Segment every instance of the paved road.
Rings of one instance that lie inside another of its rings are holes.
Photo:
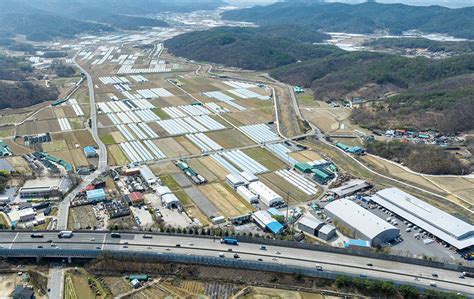
[[[446,289],[467,294],[474,294],[474,278],[459,279],[459,272],[409,264],[375,259],[342,254],[275,246],[267,246],[267,250],[260,250],[260,245],[249,243],[241,243],[237,246],[232,246],[220,243],[218,239],[210,239],[184,235],[176,236],[154,235],[152,239],[143,238],[143,233],[123,233],[121,238],[112,238],[110,234],[103,232],[83,232],[75,232],[71,239],[58,239],[56,232],[44,233],[44,238],[31,239],[30,232],[0,232],[0,243],[4,248],[19,249],[36,249],[40,245],[44,248],[75,249],[106,250],[113,250],[129,252],[176,253],[182,254],[217,257],[220,252],[224,253],[226,258],[232,258],[234,253],[238,253],[241,259],[255,261],[260,257],[265,262],[296,266],[306,267],[314,269],[316,265],[321,265],[324,271],[337,272],[355,275],[365,275],[373,278],[391,280],[425,287],[429,287],[430,282],[436,282],[438,288]],[[233,253],[228,252],[228,248],[233,248]],[[439,277],[431,277],[434,272]],[[182,247],[174,247],[179,243]],[[46,242],[51,239],[53,244]]]
[[[54,265],[50,268],[49,275],[48,284],[47,286],[49,290],[48,294],[48,298],[54,299],[57,298],[62,298],[62,296],[64,288],[64,270],[61,265]]]
[[[99,161],[97,170],[87,177],[74,189],[69,193],[59,205],[58,210],[58,214],[57,229],[63,230],[67,228],[67,224],[70,204],[72,199],[87,185],[89,184],[103,172],[107,169],[107,154],[106,147],[100,139],[98,134],[97,123],[97,111],[95,101],[95,93],[92,78],[88,72],[81,66],[77,63],[74,56],[74,64],[86,75],[89,92],[92,128],[90,130],[94,140],[98,146],[99,150],[98,149]]]

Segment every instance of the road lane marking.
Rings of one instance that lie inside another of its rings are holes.
[[[103,250],[105,243],[107,234],[104,234],[103,242],[102,243],[101,250]]]
[[[9,247],[9,249],[11,249],[16,240],[19,235],[19,233],[17,232]]]

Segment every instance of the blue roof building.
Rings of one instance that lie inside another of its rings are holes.
[[[277,209],[275,208],[269,208],[267,211],[270,215],[275,216],[275,215],[282,216],[284,215]]]
[[[269,212],[265,211],[258,211],[252,214],[252,216],[253,220],[261,227],[268,230],[274,234],[276,235],[281,233],[282,232],[284,228],[282,224],[281,224],[272,217]]]
[[[365,247],[370,248],[370,242],[365,240],[355,239],[350,239],[346,242],[344,242],[344,246],[345,248],[356,247]]]
[[[94,147],[90,146],[87,146],[83,148],[84,152],[84,153],[87,158],[96,157],[97,155],[97,153]]]
[[[106,194],[104,189],[103,188],[101,189],[97,189],[91,190],[86,192],[87,200],[90,202],[97,202],[105,200],[107,195]]]

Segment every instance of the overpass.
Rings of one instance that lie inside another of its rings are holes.
[[[451,263],[445,267],[421,259],[419,265],[409,258],[399,258],[398,260],[377,258],[372,253],[365,256],[342,250],[314,250],[315,246],[297,246],[297,243],[247,238],[246,242],[240,241],[238,246],[221,244],[218,238],[205,236],[158,234],[146,233],[152,238],[145,238],[143,232],[122,232],[120,238],[113,238],[109,232],[101,231],[75,231],[72,238],[59,238],[56,231],[42,231],[43,238],[31,238],[32,231],[2,231],[0,235],[0,256],[10,258],[29,258],[94,259],[108,252],[117,257],[139,258],[150,260],[220,266],[286,273],[296,273],[316,277],[333,278],[341,274],[358,277],[364,277],[381,280],[392,281],[397,284],[408,284],[423,289],[433,287],[429,284],[436,284],[435,289],[452,291],[474,296],[474,278],[460,278],[460,272],[467,269]],[[261,249],[262,243],[266,244],[266,250]],[[315,266],[321,266],[323,270],[318,270]],[[226,257],[218,257],[222,252]],[[240,258],[235,258],[233,254],[238,254]],[[282,246],[287,243],[296,245]]]

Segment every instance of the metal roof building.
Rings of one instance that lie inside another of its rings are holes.
[[[377,246],[394,239],[399,236],[400,230],[354,202],[347,199],[340,199],[332,202],[325,206],[325,213],[343,226],[350,230],[353,234],[355,238],[366,240],[370,242],[372,246]]]
[[[273,233],[275,234],[279,234],[283,229],[284,228],[282,224],[281,224],[272,217],[268,212],[264,211],[258,211],[254,213],[253,212],[252,217],[258,225],[259,225],[263,228],[267,229]]]
[[[463,249],[474,246],[474,226],[439,209],[415,197],[396,188],[389,188],[380,191],[371,197],[371,200],[433,235],[458,249]]]
[[[357,192],[365,189],[371,187],[371,185],[365,181],[357,179],[355,180],[351,180],[345,183],[341,186],[330,190],[332,192],[338,197],[340,198],[344,197],[349,196]]]
[[[156,177],[151,170],[147,165],[144,165],[140,167],[140,174],[149,185],[153,185],[157,183],[157,179]]]
[[[91,190],[86,192],[87,200],[90,202],[98,202],[106,199],[107,194],[106,196],[105,190],[101,188],[102,189],[97,189]]]

